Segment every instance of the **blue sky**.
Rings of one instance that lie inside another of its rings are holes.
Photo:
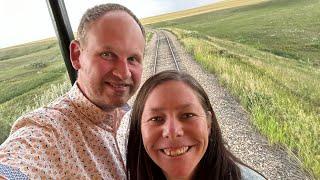
[[[1,25],[0,32],[0,48],[2,48],[14,45],[42,39],[55,36],[55,34],[46,4],[46,0],[0,0],[0,21]],[[115,0],[111,1],[101,0],[64,0],[73,30],[76,30],[82,14],[84,13],[86,9],[95,5],[108,2],[117,3],[124,5],[130,9],[140,18],[148,17],[152,16],[191,8],[213,3],[220,0]]]

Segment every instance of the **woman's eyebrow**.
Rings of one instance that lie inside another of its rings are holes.
[[[160,112],[166,109],[164,108],[160,107],[162,108],[158,107],[152,107],[150,108],[149,108],[145,111],[152,112]]]
[[[151,107],[146,110],[149,112],[160,112],[166,110],[166,108],[164,107]],[[193,104],[191,103],[186,103],[188,104],[184,104],[177,106],[179,107],[175,107],[175,109],[179,109],[177,110],[182,109],[188,108],[193,106]]]

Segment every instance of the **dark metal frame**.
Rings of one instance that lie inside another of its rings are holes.
[[[67,12],[65,7],[64,0],[46,0],[50,15],[53,23],[60,48],[68,73],[71,83],[74,84],[76,80],[77,76],[77,72],[76,71],[73,67],[71,63],[70,56],[70,52],[69,47],[70,43],[74,38],[73,32],[70,24]]]

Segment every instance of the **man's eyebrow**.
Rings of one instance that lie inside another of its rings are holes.
[[[106,51],[111,51],[117,53],[117,50],[111,46],[109,45],[105,45],[101,47],[101,50]],[[133,51],[129,53],[130,55],[130,57],[137,57],[142,58],[144,54],[141,54],[135,51]]]
[[[113,50],[113,48],[112,47],[108,45],[106,45],[102,46],[102,49],[105,50]]]

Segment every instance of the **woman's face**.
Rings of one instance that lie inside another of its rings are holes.
[[[202,107],[194,91],[187,85],[180,81],[168,81],[155,87],[149,95],[144,108],[141,121],[141,130],[144,146],[151,159],[160,167],[168,179],[175,179],[179,178],[184,179],[190,179],[192,176],[199,162],[205,153],[208,145],[208,140],[210,129],[206,113]]]

